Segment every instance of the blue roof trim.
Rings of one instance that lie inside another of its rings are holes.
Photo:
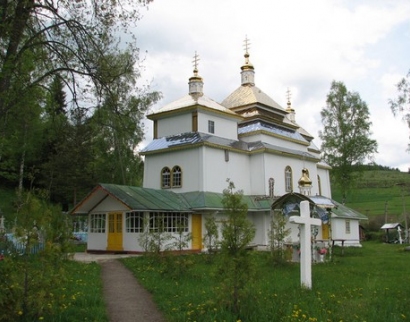
[[[153,140],[150,144],[141,151],[141,154],[163,150],[182,146],[186,146],[203,143],[208,143],[221,146],[223,147],[237,149],[246,152],[250,152],[263,149],[268,149],[277,151],[283,153],[301,156],[307,158],[312,158],[317,159],[317,157],[310,153],[288,148],[284,148],[280,146],[264,143],[260,141],[247,143],[243,141],[227,139],[208,134],[197,132],[189,132],[181,134],[174,135]]]
[[[255,123],[248,124],[239,128],[238,130],[238,134],[244,134],[253,132],[258,131],[266,131],[273,134],[279,135],[296,140],[304,142],[308,142],[299,132],[288,129],[271,124],[263,123],[265,122],[253,122]]]

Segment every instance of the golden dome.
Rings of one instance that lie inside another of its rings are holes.
[[[310,179],[308,173],[308,171],[305,167],[302,171],[302,175],[298,182],[299,186],[310,186],[312,185],[312,181]]]

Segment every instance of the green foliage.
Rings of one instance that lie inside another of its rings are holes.
[[[269,254],[265,252],[249,252],[258,277],[251,284],[251,292],[241,299],[241,308],[240,317],[241,321],[262,322],[281,321],[285,322],[306,321],[371,321],[375,322],[394,321],[407,321],[409,317],[410,296],[408,290],[409,278],[405,272],[407,272],[410,253],[403,250],[403,246],[370,242],[365,242],[362,248],[351,247],[344,249],[344,256],[337,255],[332,263],[318,264],[312,267],[313,288],[309,291],[300,288],[300,266],[296,263],[283,267],[272,268]],[[195,321],[202,322],[215,321],[238,322],[238,316],[226,308],[215,294],[215,290],[220,286],[220,280],[212,274],[212,267],[206,259],[207,254],[187,255],[193,263],[193,268],[176,280],[163,277],[159,267],[153,266],[143,257],[122,259],[126,266],[132,270],[138,279],[153,295],[155,301],[164,313],[168,321]],[[339,254],[339,249],[334,250]]]
[[[223,197],[222,202],[227,219],[222,223],[222,236],[220,252],[218,255],[217,275],[220,280],[220,284],[217,290],[218,296],[221,302],[235,314],[240,318],[241,302],[248,294],[249,290],[247,287],[253,279],[254,271],[250,254],[247,248],[255,236],[255,229],[253,225],[247,218],[247,205],[242,200],[243,191],[238,191],[234,192],[235,187],[233,182],[228,180],[228,188],[223,191]]]
[[[64,303],[64,298],[56,297],[56,289],[60,283],[67,282],[67,273],[62,263],[67,260],[67,255],[70,250],[69,238],[71,231],[66,217],[62,215],[60,208],[48,204],[41,193],[25,192],[18,196],[17,210],[13,228],[14,232],[14,237],[18,243],[3,243],[5,258],[0,264],[0,290],[0,311],[3,315],[0,319],[14,321],[18,315],[25,320],[36,320],[42,316],[56,313],[56,309]]]
[[[173,235],[165,230],[165,226],[164,217],[160,215],[150,218],[144,218],[144,231],[140,235],[138,239],[139,244],[141,245],[146,253],[150,253],[151,255],[160,256],[163,251],[169,250],[170,245],[169,245]],[[150,220],[152,220],[154,224],[153,227],[150,227]]]
[[[66,211],[99,182],[140,185],[142,181],[143,162],[134,152],[136,147],[143,139],[142,119],[149,106],[156,102],[160,96],[158,92],[150,91],[148,85],[138,89],[136,82],[141,75],[137,69],[139,57],[133,26],[140,18],[139,9],[151,2],[146,0],[44,1],[38,3],[34,1],[18,0],[2,2],[0,22],[0,42],[4,51],[0,58],[0,179],[11,186],[28,189],[30,184],[49,191],[50,200],[64,205]],[[117,36],[125,32],[129,41],[123,44]]]
[[[205,218],[205,229],[206,231],[203,238],[203,242],[205,247],[209,253],[214,253],[219,247],[219,232],[217,223],[214,215],[212,215]]]
[[[393,99],[389,99],[389,104],[392,111],[394,115],[401,114],[403,119],[408,125],[410,128],[410,70],[407,75],[397,84],[396,83],[398,94],[397,98]],[[410,143],[408,149],[410,152]]]
[[[273,259],[275,263],[282,264],[288,260],[287,256],[288,254],[285,247],[285,242],[286,238],[291,232],[290,228],[285,229],[286,223],[286,219],[281,213],[276,216],[272,216],[270,225],[270,229],[268,233],[270,251]]]
[[[356,178],[353,174],[352,166],[363,163],[366,158],[371,158],[373,153],[377,152],[377,141],[370,139],[371,132],[370,129],[371,124],[369,110],[366,103],[362,101],[358,93],[354,92],[349,92],[344,84],[340,82],[333,81],[326,102],[326,107],[322,109],[321,113],[322,121],[324,127],[323,131],[319,131],[319,136],[322,141],[322,150],[324,160],[334,168],[333,175],[337,178],[336,182],[340,187],[344,196],[349,191]]]
[[[176,233],[172,234],[171,241],[169,248],[171,250],[176,250],[181,254],[184,249],[188,249],[190,245],[190,241],[192,240],[192,234],[185,231],[184,227],[186,226],[179,222],[177,224],[177,229]]]

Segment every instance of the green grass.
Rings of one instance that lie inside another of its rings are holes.
[[[22,291],[24,284],[23,276],[18,276],[6,268],[8,264],[12,269],[17,262],[11,256],[7,256],[4,260],[0,261],[0,272],[6,275],[0,277],[0,288],[3,292],[0,296],[0,320],[5,321],[46,321],[57,322],[88,321],[103,322],[108,320],[105,304],[103,299],[101,275],[101,266],[95,263],[86,264],[69,260],[61,262],[54,270],[59,272],[64,271],[64,276],[58,279],[59,282],[47,283],[47,279],[41,276],[41,272],[35,271],[34,268],[30,271],[29,280],[30,285],[36,284],[35,288],[31,287],[28,296],[30,303],[37,303],[28,305],[26,317],[24,314],[21,301]],[[41,266],[41,262],[37,260],[36,263]],[[41,299],[39,304],[37,299]],[[38,305],[41,304],[42,308]]]
[[[375,216],[384,216],[385,212],[385,205],[387,201],[387,209],[388,221],[393,222],[402,220],[403,208],[403,196],[407,214],[410,210],[410,174],[408,173],[390,170],[368,170],[363,172],[363,176],[358,181],[355,187],[348,193],[346,201],[347,206],[360,212],[370,217]],[[342,197],[340,189],[335,183],[332,183],[332,198],[339,202],[342,202]],[[403,184],[403,186],[397,185],[398,184]]]
[[[95,263],[86,264],[73,261],[65,262],[66,268],[69,272],[69,280],[60,287],[59,296],[63,295],[66,301],[59,309],[59,314],[54,314],[43,319],[46,321],[57,321],[61,322],[65,321],[70,322],[79,321],[90,321],[101,322],[108,321],[107,313],[102,291],[101,266]]]
[[[322,264],[315,264],[312,269],[313,289],[308,291],[300,288],[300,280],[299,265],[294,263],[278,267],[273,265],[267,253],[251,252],[257,268],[257,280],[252,284],[247,297],[241,304],[241,321],[271,321],[410,321],[410,301],[408,265],[410,258],[410,252],[405,252],[403,246],[399,245],[365,242],[363,248],[345,248],[345,256],[340,256],[340,249],[336,249],[334,261]],[[169,321],[237,321],[238,317],[233,316],[218,300],[218,285],[215,278],[215,266],[208,261],[210,255],[187,255],[192,265],[186,272],[177,276],[166,271],[162,265],[157,264],[147,257],[123,259],[124,264],[133,271],[137,278],[153,295],[154,299]]]

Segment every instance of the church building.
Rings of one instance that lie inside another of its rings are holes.
[[[300,200],[310,200],[312,214],[322,219],[322,225],[314,235],[319,240],[342,240],[348,244],[359,244],[359,222],[364,216],[331,200],[331,189],[329,176],[330,166],[321,160],[321,152],[313,141],[313,136],[300,126],[289,98],[285,109],[255,85],[255,70],[246,47],[243,63],[238,81],[239,87],[219,103],[204,95],[204,82],[198,71],[198,60],[195,54],[193,75],[189,78],[187,94],[146,116],[153,122],[153,140],[139,153],[145,157],[143,188],[108,184],[100,184],[70,212],[74,215],[88,215],[88,251],[115,251],[136,252],[143,251],[143,246],[139,244],[138,238],[145,229],[155,230],[160,217],[166,232],[175,233],[181,225],[186,233],[192,235],[189,250],[203,250],[203,237],[206,233],[204,224],[207,217],[214,215],[218,223],[223,221],[222,191],[228,187],[228,180],[233,182],[236,188],[243,191],[243,200],[248,204],[248,218],[255,224],[256,234],[252,244],[256,247],[268,247],[272,216],[287,216],[296,214]],[[298,243],[298,225],[288,223],[291,233],[286,242]],[[144,227],[144,222],[150,225]]]

